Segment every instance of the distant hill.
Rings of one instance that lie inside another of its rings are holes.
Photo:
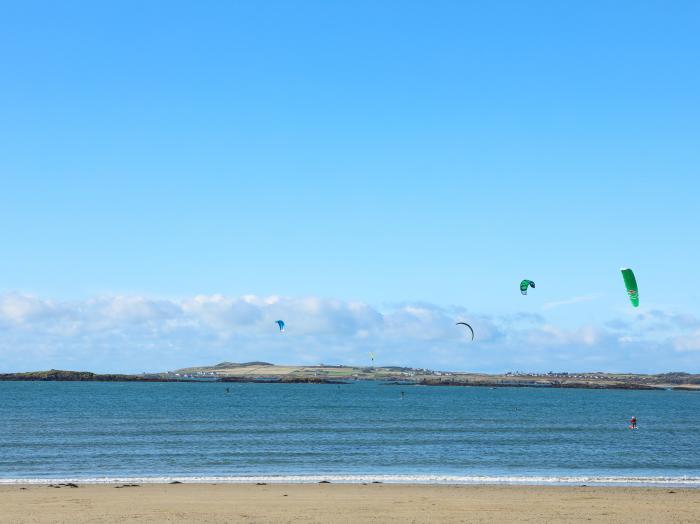
[[[213,372],[217,372],[223,370],[232,370],[250,368],[270,367],[274,367],[274,364],[262,361],[255,361],[239,363],[226,361],[210,366],[198,366],[183,368],[175,370],[175,373],[184,374],[200,373],[204,371]]]
[[[116,374],[96,374],[91,372],[58,370],[51,369],[47,371],[41,371],[17,373],[0,374],[0,381],[96,381],[127,382],[138,381],[155,382],[172,381],[172,379],[154,376]]]
[[[658,375],[657,376],[659,379],[671,384],[700,384],[700,376],[682,372],[670,372]]]
[[[273,366],[274,364],[266,362],[260,361],[251,361],[253,362],[238,363],[226,362],[222,362],[211,367],[213,369],[233,368],[237,367],[260,366]]]

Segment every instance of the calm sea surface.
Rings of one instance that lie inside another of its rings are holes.
[[[700,393],[664,391],[631,391],[392,386],[370,383],[343,385],[175,383],[100,383],[0,382],[0,483],[18,479],[113,479],[217,481],[248,481],[252,479],[299,481],[333,480],[415,482],[545,482],[668,483],[700,486]],[[626,427],[632,414],[638,417],[640,429],[632,432]]]

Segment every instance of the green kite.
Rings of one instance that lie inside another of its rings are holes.
[[[633,307],[639,307],[639,298],[638,287],[636,279],[634,274],[632,270],[628,268],[621,268],[621,270],[625,285],[629,298]]]

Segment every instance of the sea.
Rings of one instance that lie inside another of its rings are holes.
[[[438,387],[362,382],[338,385],[329,384],[48,382],[0,382],[0,483],[103,482],[338,482],[620,485],[676,486],[700,487],[700,392],[524,388]],[[638,430],[628,429],[631,416],[637,416]]]

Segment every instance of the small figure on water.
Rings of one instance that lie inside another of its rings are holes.
[[[629,429],[637,429],[637,420],[635,416],[631,416],[633,417],[630,420],[630,424]]]

